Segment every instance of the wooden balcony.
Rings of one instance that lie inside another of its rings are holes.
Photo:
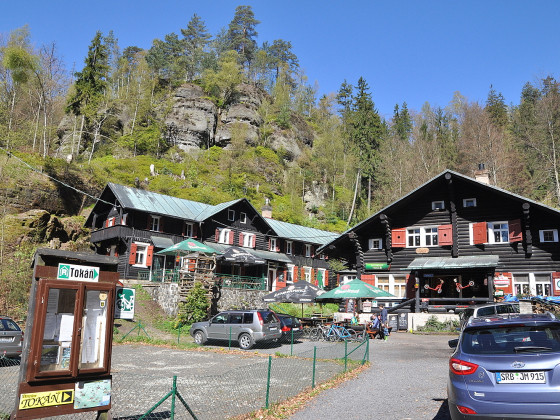
[[[101,228],[91,232],[91,243],[98,243],[109,240],[120,239],[133,238],[133,240],[150,242],[152,236],[155,236],[172,239],[173,243],[177,243],[185,239],[182,235],[178,235],[161,232],[157,232],[144,229],[139,229],[124,225],[116,225],[114,226]]]

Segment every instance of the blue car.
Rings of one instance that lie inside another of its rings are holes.
[[[470,318],[465,325],[459,338],[449,341],[449,346],[456,349],[449,360],[449,377],[447,389],[449,409],[452,419],[560,419],[560,320],[549,314],[507,314],[476,318]]]

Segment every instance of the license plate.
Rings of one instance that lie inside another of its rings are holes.
[[[275,331],[278,329],[275,327],[270,327],[270,329],[269,327],[270,331]]]
[[[295,331],[299,331],[299,328],[294,328],[291,330]]]
[[[509,384],[516,383],[546,383],[545,373],[541,371],[526,371],[522,372],[496,372],[496,381],[501,384],[505,383]]]
[[[14,341],[14,337],[0,337],[0,343],[12,343],[10,342]]]

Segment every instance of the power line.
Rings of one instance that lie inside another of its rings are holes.
[[[62,181],[55,178],[32,166],[23,160],[7,150],[0,146],[0,149],[8,155],[8,157],[12,157],[14,158],[32,170],[52,180],[53,181],[73,190],[90,198],[96,201],[102,202],[112,206],[116,205],[114,204],[93,196],[84,191],[78,189]]]

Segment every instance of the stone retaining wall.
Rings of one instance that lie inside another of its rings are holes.
[[[271,292],[265,291],[260,291],[236,289],[221,288],[221,296],[217,308],[219,311],[236,308],[249,308],[253,309],[262,308],[268,306],[262,301],[262,297]]]
[[[219,311],[236,308],[262,308],[267,306],[262,300],[263,296],[270,292],[264,291],[260,291],[222,288],[221,295],[217,305],[217,310]],[[162,308],[168,316],[176,316],[178,312],[178,305],[180,301],[179,291],[179,287],[177,283],[158,283],[142,282],[143,287]]]
[[[177,315],[178,309],[178,304],[180,300],[179,289],[179,285],[176,283],[161,283],[159,284],[150,283],[142,285],[143,287],[162,308],[167,315],[173,317]]]

